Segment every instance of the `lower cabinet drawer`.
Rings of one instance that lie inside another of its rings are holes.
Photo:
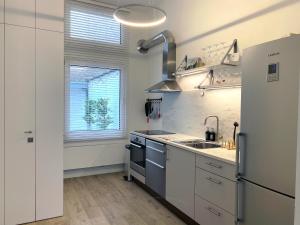
[[[197,167],[196,172],[196,180],[195,193],[212,203],[217,205],[232,214],[234,214],[235,210],[235,189],[236,187],[235,182],[232,181],[219,176],[201,169]]]
[[[235,174],[236,170],[234,165],[229,164],[222,161],[217,160],[207,157],[198,155],[196,159],[196,165],[197,167],[216,174],[234,181],[235,179]]]
[[[165,167],[162,166],[150,160],[146,159],[146,173],[145,184],[151,189],[162,197],[165,197]]]
[[[210,203],[196,195],[195,196],[195,221],[201,225],[233,225],[235,224],[234,217],[230,214]]]

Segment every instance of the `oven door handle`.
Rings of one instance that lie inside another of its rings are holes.
[[[133,146],[141,149],[143,147],[132,143],[129,144]]]

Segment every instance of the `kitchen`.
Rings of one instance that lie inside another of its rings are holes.
[[[146,1],[95,1],[81,0],[82,5],[96,4],[85,11],[92,14],[97,7],[119,6],[134,3],[152,5],[164,11],[168,18],[163,24],[149,28],[135,28],[125,25],[124,38],[128,44],[129,54],[123,54],[124,49],[111,48],[106,56],[95,50],[90,56],[83,56],[84,45],[80,45],[80,54],[70,48],[79,44],[67,36],[69,24],[75,20],[72,13],[81,7],[80,0],[70,7],[67,2],[64,9],[59,0],[53,7],[49,4],[40,8],[41,15],[49,13],[55,15],[46,19],[56,18],[54,31],[65,35],[65,74],[69,73],[66,68],[70,65],[71,76],[83,62],[77,58],[92,59],[90,64],[93,69],[97,60],[112,61],[109,55],[120,55],[125,58],[113,63],[114,69],[119,62],[126,73],[125,88],[119,108],[120,122],[120,132],[113,138],[93,139],[81,141],[75,140],[81,133],[66,132],[66,123],[62,152],[64,173],[56,171],[59,176],[65,175],[64,212],[60,204],[57,216],[64,216],[53,220],[36,222],[39,224],[78,224],[82,223],[93,224],[233,224],[299,224],[299,169],[296,163],[298,144],[298,100],[297,59],[300,51],[297,44],[299,28],[297,21],[300,4],[295,0],[275,1],[229,1],[221,7],[219,1],[188,0],[183,4],[180,0]],[[7,195],[8,189],[6,178],[10,168],[18,178],[19,173],[6,162],[8,143],[6,132],[9,112],[6,98],[14,93],[8,91],[7,84],[9,80],[6,74],[20,71],[10,71],[9,48],[16,45],[18,37],[6,35],[14,29],[9,30],[10,25],[29,27],[35,26],[37,30],[53,30],[49,22],[41,20],[35,24],[24,19],[14,20],[8,6],[20,5],[19,10],[28,10],[33,1],[26,6],[20,1],[0,1],[1,30],[1,53],[4,45],[6,50],[1,56],[1,118],[1,149],[0,224],[18,224],[40,220],[31,213],[31,220],[13,222],[19,212],[14,211],[14,204],[8,203],[14,194],[19,198],[24,197],[15,188],[11,195]],[[132,171],[124,172],[124,164],[129,165],[128,152],[125,148],[130,142],[145,149],[144,160],[145,166],[144,177]],[[164,41],[172,39],[176,45],[176,63],[171,71],[164,72],[163,61]],[[176,73],[176,81],[179,88],[172,92],[159,91],[145,92],[145,90],[162,81],[162,75],[172,76]],[[165,31],[170,32],[173,38],[163,38],[145,53],[137,51],[137,43],[141,40],[150,40]],[[189,62],[200,57],[207,60],[220,59],[218,65],[211,66],[198,63],[199,68],[193,68],[189,71],[180,70],[180,64],[185,68],[186,56]],[[102,193],[115,189],[116,184],[123,188],[114,193],[121,199],[131,198],[127,208],[120,202]],[[273,154],[263,151],[256,151],[258,155],[247,153],[249,145],[254,149],[274,149]],[[134,206],[136,200],[149,211],[149,216]],[[285,68],[291,68],[294,79],[285,79]],[[167,134],[150,135],[145,130],[172,132]],[[48,102],[52,104],[61,104],[59,109],[65,114],[65,121],[69,120],[68,110],[61,109],[62,103]],[[204,143],[208,126],[214,138]],[[212,57],[213,48],[224,47],[229,52],[223,50]],[[254,184],[265,191],[253,195]],[[252,131],[258,132],[254,143],[249,135]],[[148,100],[153,103],[149,113],[145,106]],[[224,55],[231,55],[222,63],[235,65],[220,65]],[[124,174],[130,179],[133,175],[133,183],[122,179]],[[147,170],[152,166],[166,171]],[[161,210],[165,216],[153,209],[153,205]],[[61,189],[57,190],[57,197],[62,198]],[[225,85],[213,86],[226,79]],[[57,92],[56,100],[65,98]],[[83,81],[79,76],[74,78],[77,83]],[[48,200],[49,210],[55,203]],[[233,150],[235,141],[240,151]],[[68,102],[68,92],[64,92],[66,102]],[[89,50],[99,46],[87,45]],[[52,115],[48,113],[49,121],[53,122]],[[93,197],[89,196],[88,191],[94,191]],[[65,16],[65,20],[58,20],[57,17]],[[94,185],[89,186],[85,181],[90,181]],[[63,84],[52,83],[62,88]],[[49,184],[46,191],[52,191]],[[60,160],[58,168],[63,168]],[[34,214],[39,215],[38,207]],[[266,62],[264,56],[271,58]],[[253,194],[250,199],[246,193]],[[81,20],[87,19],[81,14]],[[37,67],[37,73],[43,68]],[[256,173],[264,177],[255,177]],[[235,127],[238,138],[234,134]],[[61,29],[64,22],[65,30]],[[90,132],[89,137],[95,134]]]

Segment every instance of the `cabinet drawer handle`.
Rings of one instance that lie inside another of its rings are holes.
[[[219,217],[221,217],[222,214],[216,210],[211,207],[207,207],[206,209],[211,213]]]
[[[222,169],[223,167],[223,166],[215,164],[211,162],[210,162],[206,163],[206,164],[212,167],[214,167],[218,169]]]
[[[211,177],[209,177],[205,178],[209,181],[219,185],[223,184],[222,183],[222,181],[217,180]]]
[[[25,134],[32,134],[34,132],[30,131],[24,131]]]
[[[150,150],[156,151],[157,152],[161,154],[165,154],[165,152],[156,148],[149,146],[145,147],[148,148]]]
[[[148,159],[146,159],[146,161],[155,166],[161,168],[159,169],[164,169],[166,168]]]

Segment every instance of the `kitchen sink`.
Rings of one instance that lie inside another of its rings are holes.
[[[207,142],[203,140],[199,139],[199,140],[182,141],[176,142],[179,144],[190,147],[198,149],[204,149],[215,148],[219,148],[222,146],[216,143],[211,142]]]

